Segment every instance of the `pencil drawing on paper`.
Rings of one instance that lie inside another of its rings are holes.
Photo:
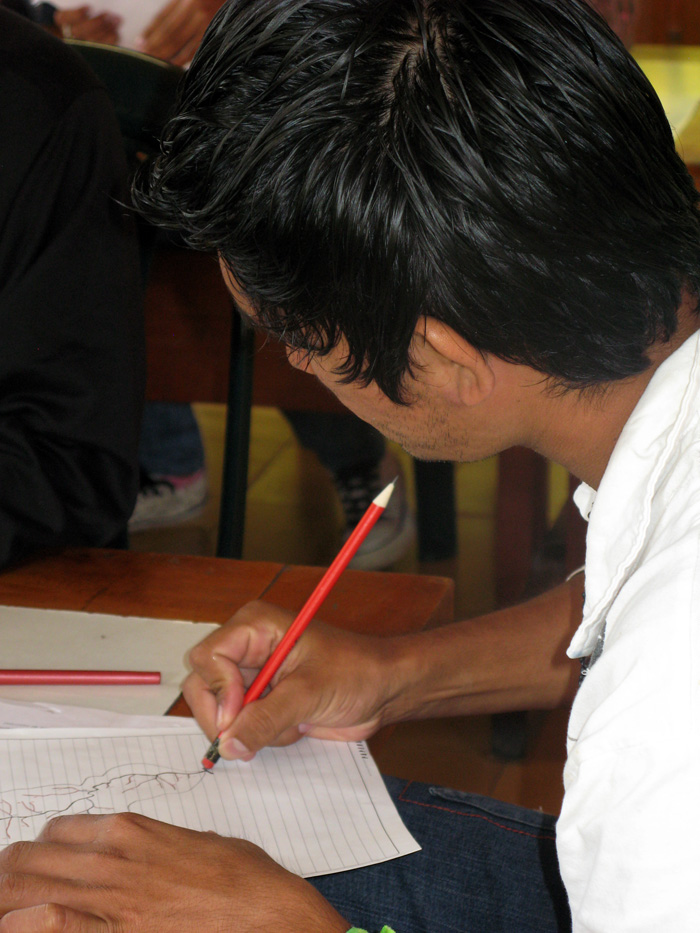
[[[131,810],[137,803],[142,808],[145,801],[154,801],[172,795],[183,795],[193,791],[208,775],[200,769],[191,771],[160,770],[157,765],[130,763],[124,766],[113,766],[98,775],[91,775],[78,782],[46,784],[14,789],[8,792],[0,790],[0,845],[9,843],[24,836],[23,830],[32,828],[37,833],[48,819],[61,815],[84,814],[105,814]]]

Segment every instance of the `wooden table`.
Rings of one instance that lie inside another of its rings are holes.
[[[269,562],[250,562],[202,557],[91,549],[67,549],[35,558],[0,573],[0,604],[194,621],[223,623],[244,603],[260,598],[292,611],[300,609],[324,571],[320,568],[301,567]],[[347,571],[340,579],[321,609],[320,616],[328,623],[356,632],[389,635],[406,633],[449,622],[453,617],[454,582],[443,578],[405,574]],[[172,711],[182,716],[189,713],[182,697]]]

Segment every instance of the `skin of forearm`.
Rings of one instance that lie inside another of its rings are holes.
[[[548,592],[521,605],[391,641],[385,645],[383,662],[388,697],[381,717],[385,723],[414,719],[501,712],[522,709],[545,709],[568,705],[573,698],[578,680],[579,665],[566,656],[566,649],[581,620],[582,608],[583,578],[582,574]]]

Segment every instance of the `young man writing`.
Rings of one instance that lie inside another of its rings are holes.
[[[414,636],[391,640],[362,638],[312,625],[288,659],[267,696],[241,710],[243,692],[290,622],[279,609],[254,603],[194,650],[186,696],[208,736],[222,732],[222,755],[247,759],[264,746],[310,735],[339,739],[364,738],[386,723],[413,718],[572,704],[565,800],[556,832],[562,886],[553,852],[552,825],[541,815],[444,790],[389,784],[424,851],[375,868],[304,884],[247,845],[136,818],[72,818],[51,823],[37,843],[8,850],[1,858],[0,931],[293,930],[343,932],[351,925],[439,933],[468,930],[687,933],[697,927],[695,893],[698,869],[698,611],[700,500],[698,315],[700,232],[696,191],[679,157],[658,99],[623,47],[595,13],[578,0],[349,0],[255,1],[224,7],[212,25],[186,79],[180,107],[142,200],[159,222],[185,229],[193,245],[216,250],[241,311],[286,342],[292,364],[307,367],[351,409],[419,457],[470,460],[523,444],[562,464],[584,482],[577,499],[590,520],[585,585],[581,576],[524,606]],[[169,880],[170,865],[187,853],[187,886]]]

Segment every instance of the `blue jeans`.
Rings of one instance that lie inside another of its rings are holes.
[[[203,444],[197,421],[189,404],[162,402],[147,402],[144,408],[139,453],[139,465],[150,475],[162,475],[185,476],[193,474],[204,467],[205,459]]]
[[[315,453],[323,466],[333,473],[349,471],[356,467],[378,463],[383,457],[385,449],[385,441],[381,434],[371,426],[350,412],[346,413],[302,411],[284,411],[285,416],[290,423],[300,444]]]
[[[555,817],[476,795],[385,777],[386,784],[404,822],[422,848],[420,852],[362,869],[309,879],[350,923],[369,931],[378,931],[385,923],[398,933],[569,933],[571,926],[568,902],[559,873],[555,845]]]

